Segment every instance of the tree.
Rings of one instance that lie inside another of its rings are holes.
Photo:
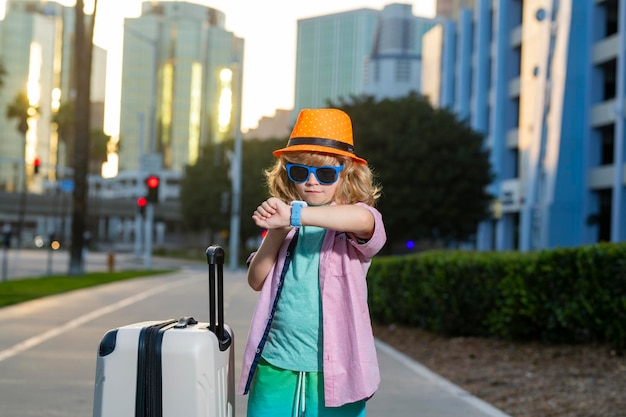
[[[379,203],[379,209],[384,215],[388,241],[387,250],[401,250],[407,241],[434,241],[441,243],[466,241],[475,233],[478,223],[488,217],[490,204],[492,200],[486,189],[492,180],[488,151],[484,148],[484,137],[471,129],[466,122],[458,120],[454,114],[445,109],[434,109],[425,97],[412,93],[402,98],[377,101],[371,96],[351,97],[330,105],[344,110],[352,117],[356,153],[368,160],[383,187],[383,193]]]
[[[91,174],[100,174],[101,172],[102,164],[107,161],[108,145],[111,138],[110,136],[105,134],[102,130],[93,129],[90,134],[89,164],[88,172]]]
[[[64,143],[66,151],[65,153],[65,157],[68,164],[75,160],[73,152],[74,146],[74,131],[75,115],[74,104],[70,101],[66,101],[61,104],[57,112],[52,117],[52,122],[57,125],[57,133],[60,141]]]
[[[16,94],[13,100],[8,106],[6,110],[6,117],[10,120],[15,119],[17,124],[16,128],[24,137],[28,130],[28,126],[29,110],[31,107],[27,96],[25,92],[21,91]]]
[[[75,109],[72,102],[63,102],[58,110],[52,117],[52,122],[57,125],[57,131],[59,138],[66,145],[66,162],[74,161],[74,135]],[[102,163],[107,162],[108,144],[111,138],[101,130],[94,129],[90,131],[88,173],[91,174],[96,174],[100,173]]]
[[[256,140],[250,139],[243,141],[242,174],[242,179],[241,224],[240,228],[241,238],[244,242],[251,238],[255,238],[259,236],[261,231],[251,219],[252,214],[263,200],[269,197],[264,171],[275,163],[276,159],[272,154],[272,151],[284,147],[287,142],[287,138],[282,138],[278,139]]]
[[[212,235],[229,228],[230,210],[228,205],[224,206],[223,200],[229,201],[231,185],[228,175],[228,167],[225,162],[216,167],[215,160],[216,146],[210,145],[205,147],[204,151],[195,164],[186,167],[181,184],[181,209],[183,217],[184,227],[189,230],[204,231],[209,234],[208,239],[212,241],[215,237]]]
[[[23,147],[23,162],[21,176],[22,176],[20,202],[19,202],[17,227],[16,234],[17,246],[21,247],[21,238],[26,208],[27,190],[27,175],[25,160],[26,162],[26,134],[28,130],[28,118],[37,113],[37,107],[31,107],[26,92],[18,92],[11,103],[8,106],[6,110],[6,116],[9,120],[14,119],[17,121],[16,129],[19,131],[23,138],[22,149]]]
[[[229,176],[229,165],[227,159],[217,167],[215,163],[215,146],[209,145],[194,165],[187,166],[181,184],[181,209],[185,227],[189,230],[203,230],[210,234],[217,233],[222,230],[227,230],[230,225],[230,203],[232,186]],[[271,152],[285,145],[287,138],[272,140],[243,140],[241,206],[240,247],[250,238],[256,238],[260,236],[261,231],[251,219],[251,215],[259,204],[269,196],[265,181],[264,170],[272,165],[275,160]],[[227,152],[233,149],[233,141],[226,141],[219,147]],[[242,252],[243,257],[247,257],[247,253]]]

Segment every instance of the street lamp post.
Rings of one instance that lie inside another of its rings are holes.
[[[4,282],[8,280],[8,251],[10,247],[12,229],[10,223],[5,223],[2,228],[2,270],[1,281]]]
[[[239,56],[234,64],[237,72],[237,93],[236,97],[237,103],[236,109],[235,124],[236,134],[235,132],[234,151],[231,167],[232,172],[231,217],[229,239],[229,264],[231,269],[236,269],[238,264],[238,256],[240,229],[241,193],[242,151],[241,116],[242,112],[242,86],[243,64],[242,60]]]

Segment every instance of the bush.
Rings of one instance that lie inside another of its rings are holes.
[[[374,259],[368,278],[371,311],[374,319],[382,323],[396,323],[421,327],[427,330],[450,336],[495,336],[500,338],[518,340],[537,340],[556,343],[607,342],[620,349],[626,348],[626,244],[600,244],[570,249],[558,249],[533,253],[499,252],[438,251],[399,257],[382,257]]]

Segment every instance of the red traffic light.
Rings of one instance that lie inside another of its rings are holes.
[[[33,161],[34,173],[37,174],[39,173],[39,169],[41,164],[40,158],[39,157],[35,157]]]
[[[158,188],[159,184],[159,177],[155,176],[149,176],[145,181],[147,186],[152,189],[157,188]]]
[[[145,197],[141,196],[143,197],[138,197],[137,202],[137,206],[141,208],[145,207],[147,205],[147,201],[146,197]]]
[[[159,190],[160,180],[158,176],[154,175],[150,175],[145,179],[145,183],[147,187],[147,194],[146,198],[149,203],[156,204],[159,202]]]

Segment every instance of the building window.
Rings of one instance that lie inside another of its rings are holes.
[[[375,82],[379,82],[380,80],[380,61],[378,60],[377,59],[374,63],[374,71],[373,78]]]
[[[599,211],[596,218],[598,230],[597,241],[600,242],[607,242],[611,240],[611,228],[612,194],[612,189],[605,189],[598,192]]]
[[[604,63],[600,66],[600,70],[602,74],[603,82],[603,95],[602,100],[604,101],[609,100],[615,98],[616,94],[616,75],[617,63],[616,59],[613,59]]]
[[[600,14],[604,17],[604,21],[605,37],[608,37],[618,33],[618,15],[619,17],[618,8],[618,0],[606,0],[599,5],[603,10],[605,12]]]
[[[407,59],[400,59],[396,61],[396,81],[401,82],[409,82],[411,79],[411,61]]]
[[[605,126],[604,126],[599,129],[600,133],[601,146],[600,151],[600,161],[601,165],[612,165],[614,161],[614,137],[615,133],[614,124],[610,124]]]

